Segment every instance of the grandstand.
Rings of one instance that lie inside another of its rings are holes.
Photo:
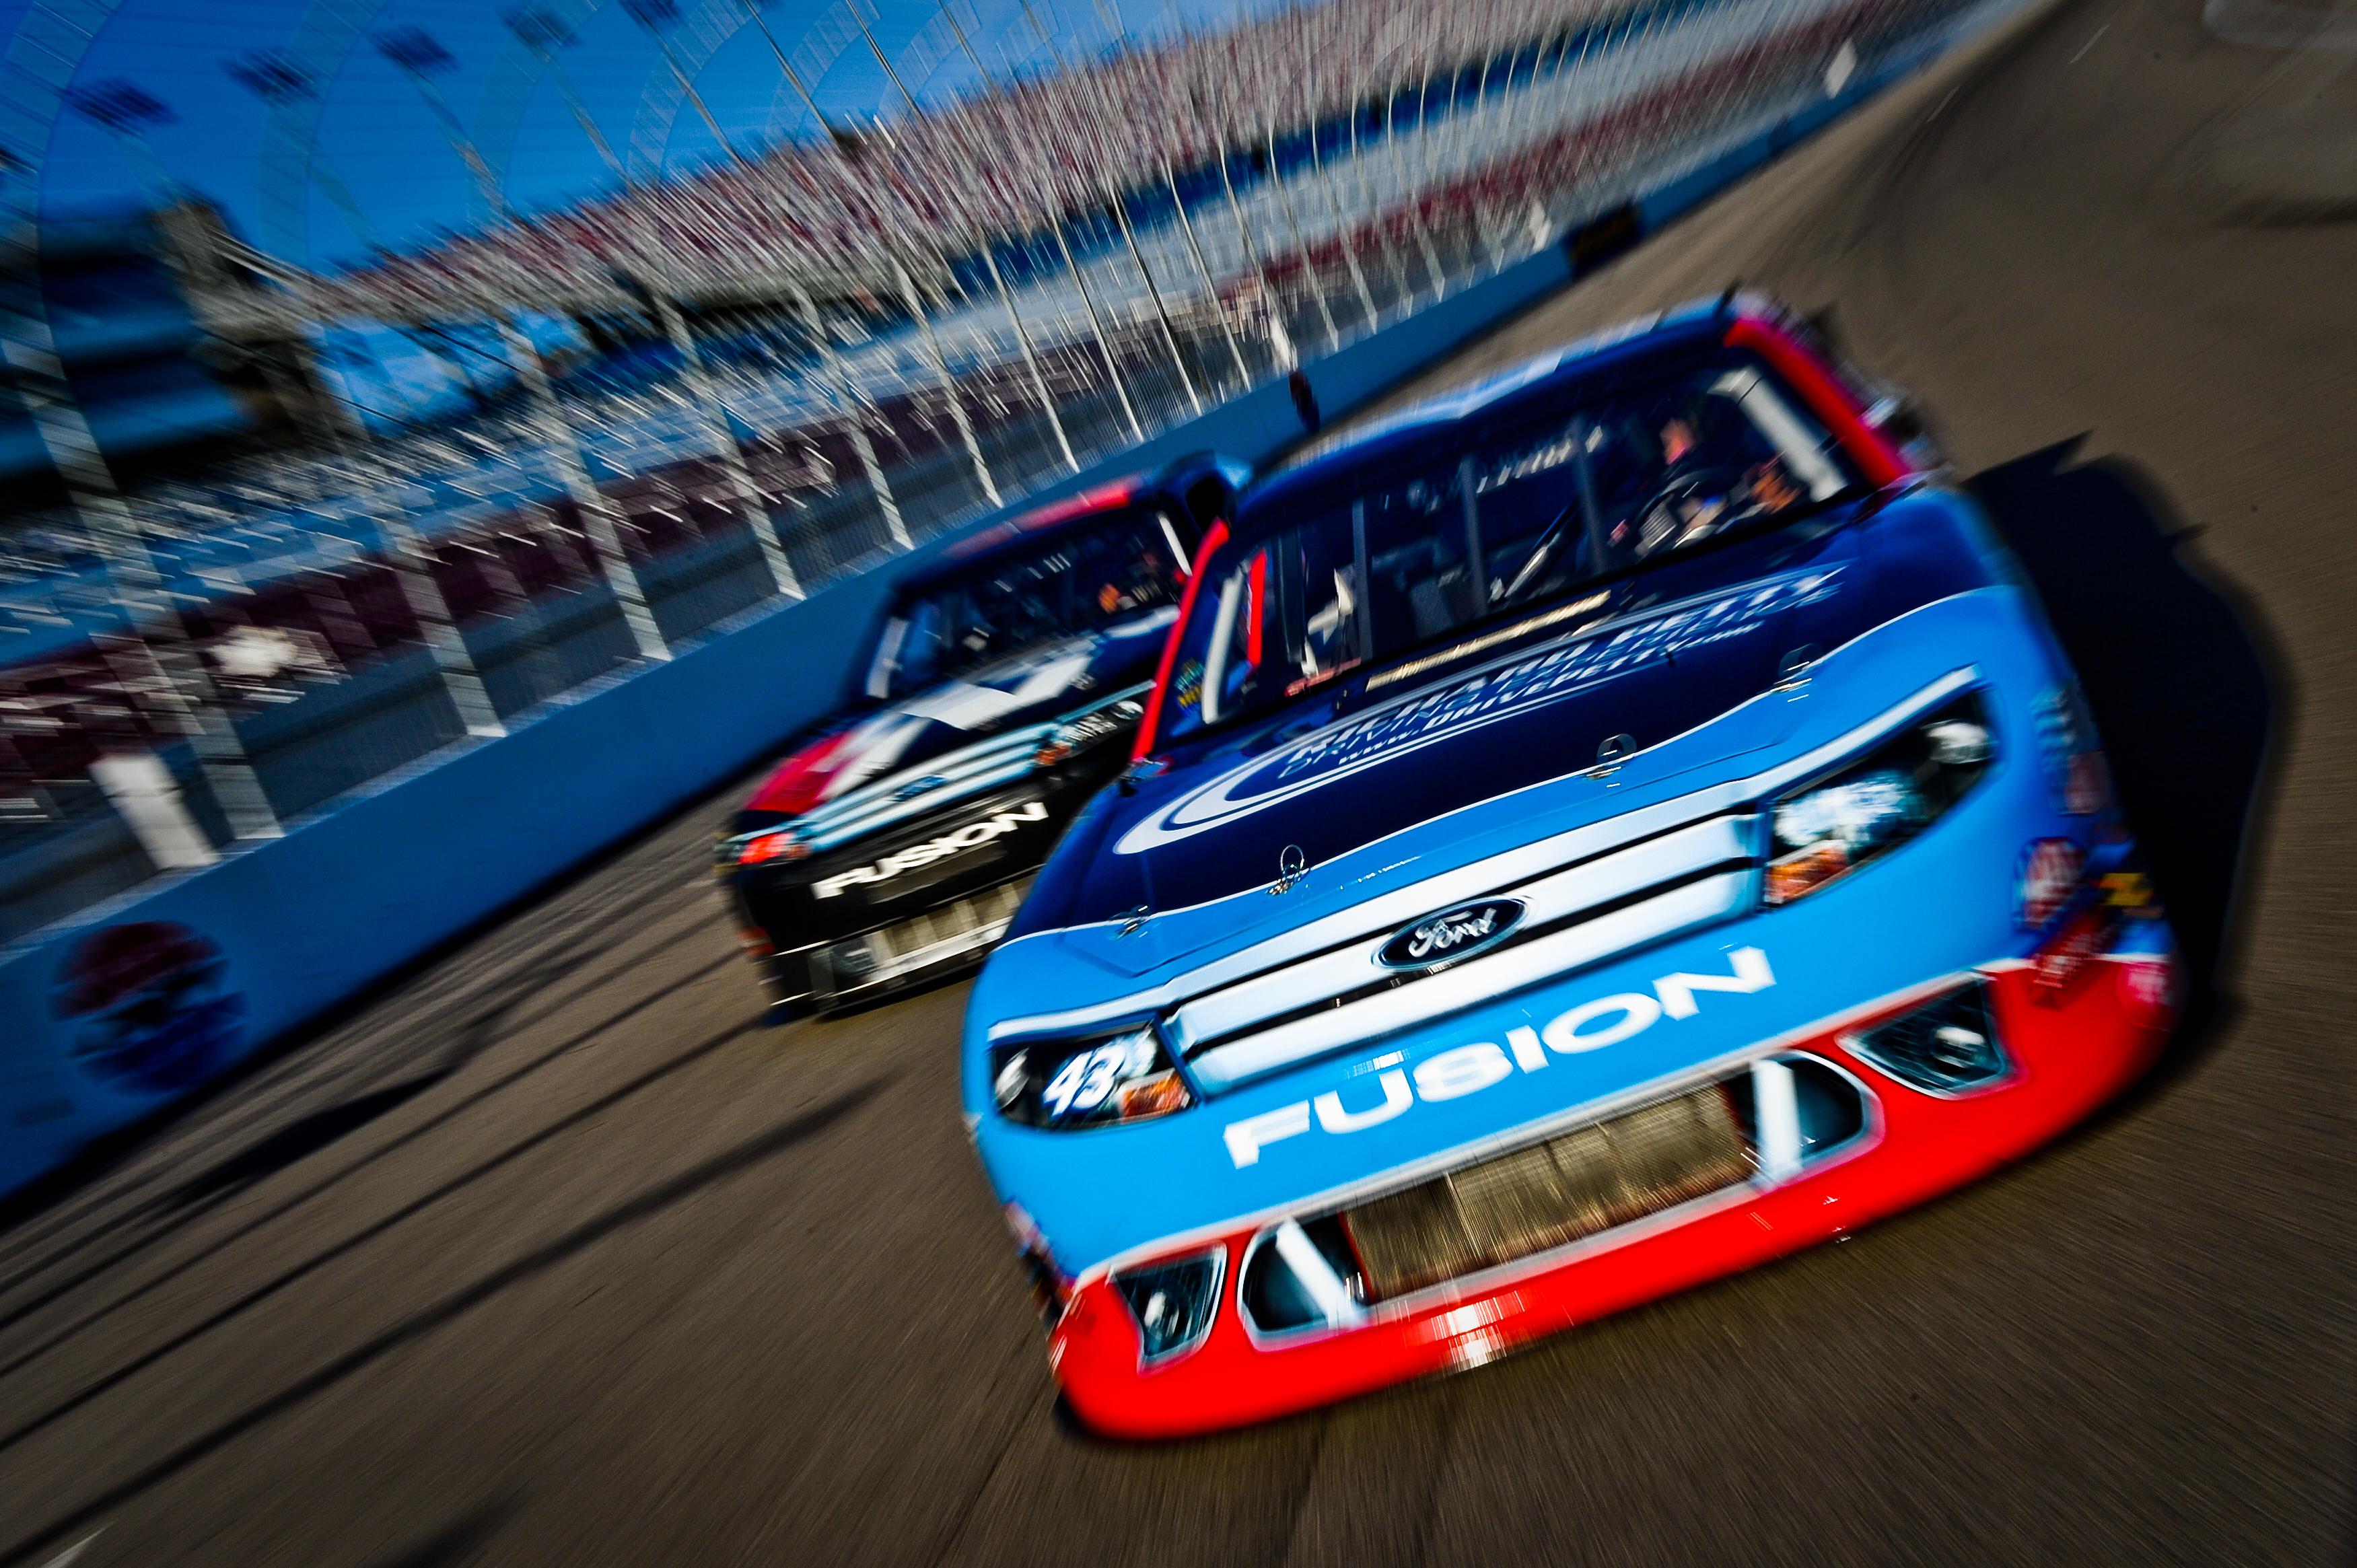
[[[196,313],[226,337],[282,338],[306,317],[390,322],[445,342],[488,371],[466,416],[355,442],[348,421],[311,442],[145,484],[129,499],[134,538],[94,539],[88,507],[18,518],[0,553],[0,940],[149,875],[156,858],[91,771],[99,757],[138,751],[164,757],[199,832],[216,845],[239,835],[232,794],[280,821],[627,664],[691,642],[744,612],[883,558],[1395,318],[1559,236],[1566,225],[1818,93],[1835,71],[1956,9],[1954,0],[1482,0],[1438,12],[1401,0],[1330,0],[1223,32],[1139,46],[704,174],[529,218],[334,276],[303,276],[261,257]],[[573,317],[587,351],[545,356],[515,328],[522,312]],[[155,591],[125,592],[126,558]]]
[[[1505,92],[1595,23],[1627,7],[1611,0],[1478,0],[1437,11],[1409,0],[1331,0],[1216,34],[1135,48],[1048,77],[1008,83],[873,130],[791,145],[716,172],[527,220],[359,271],[329,286],[326,302],[352,313],[433,318],[457,299],[486,304],[554,294],[572,308],[610,307],[618,296],[613,274],[660,255],[683,297],[710,305],[781,298],[788,279],[885,297],[895,290],[889,260],[963,258],[982,243],[1011,244],[1125,200],[1140,220],[1168,206],[1171,180],[1199,198],[1222,161],[1240,178],[1254,178],[1295,144],[1358,121],[1372,137],[1392,126],[1402,97],[1410,125],[1464,93]]]

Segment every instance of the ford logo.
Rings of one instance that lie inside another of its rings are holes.
[[[900,785],[892,793],[892,799],[897,801],[911,800],[940,787],[949,782],[945,777],[936,774],[922,777]]]
[[[1394,934],[1377,952],[1377,961],[1394,970],[1421,970],[1454,961],[1497,944],[1516,928],[1525,913],[1524,904],[1513,898],[1493,898],[1463,905],[1423,918]]]

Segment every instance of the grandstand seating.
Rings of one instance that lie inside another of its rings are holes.
[[[1184,38],[993,91],[896,124],[856,147],[800,144],[714,173],[509,225],[328,280],[329,308],[447,322],[662,257],[662,286],[690,296],[700,280],[851,279],[826,302],[824,349],[794,308],[704,336],[705,370],[760,504],[750,515],[669,351],[589,357],[558,378],[575,446],[618,517],[617,538],[666,639],[687,639],[775,591],[756,546],[762,532],[781,544],[805,586],[878,558],[895,541],[866,466],[871,454],[918,540],[985,508],[966,432],[1006,497],[1066,469],[1058,432],[1085,459],[1132,439],[1123,399],[1149,431],[1241,386],[1525,251],[1613,189],[1804,93],[1831,48],[1914,26],[1956,0],[1489,0],[1437,9],[1396,0],[1334,0],[1215,36]],[[164,751],[199,796],[179,706],[155,701],[156,646],[197,656],[220,709],[304,765],[256,764],[281,813],[413,759],[464,733],[422,660],[429,631],[395,561],[423,572],[464,637],[499,716],[508,718],[630,658],[608,575],[533,413],[511,389],[493,392],[468,417],[376,440],[365,454],[272,453],[135,497],[140,531],[177,605],[136,641],[113,631],[107,582],[70,520],[21,530],[0,545],[0,625],[38,658],[0,648],[0,863],[14,834],[105,811],[88,785],[90,762],[112,749]],[[374,728],[327,769],[302,716],[348,725],[357,699],[319,700],[342,689],[411,715]],[[909,320],[879,263],[888,239],[929,268],[930,320]],[[985,243],[1021,304],[1012,320],[974,255]],[[1146,277],[1100,204],[1124,191]],[[935,331],[956,387],[944,390],[919,328]],[[421,543],[404,558],[384,524],[397,511]],[[1175,184],[1192,222],[1148,209]]]
[[[879,292],[890,285],[876,267],[888,250],[955,259],[982,242],[1030,233],[1120,194],[1151,189],[1289,132],[1372,111],[1399,93],[1411,95],[1418,113],[1465,89],[1503,88],[1577,28],[1622,8],[1626,0],[1469,0],[1440,8],[1415,0],[1335,0],[1283,11],[1224,32],[1157,42],[1051,74],[993,87],[849,143],[827,136],[785,145],[741,164],[540,217],[528,217],[359,271],[329,286],[327,303],[361,314],[406,315],[447,309],[450,299],[510,299],[525,280],[537,295],[571,287],[587,295],[610,289],[612,274],[660,258],[671,285],[691,291],[719,277],[863,276]]]

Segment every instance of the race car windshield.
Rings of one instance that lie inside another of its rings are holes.
[[[1084,529],[1067,529],[1030,548],[999,551],[964,573],[931,581],[897,603],[883,629],[866,687],[871,696],[891,700],[1060,641],[1177,606],[1184,579],[1177,533],[1156,509],[1138,507],[1098,520]]]
[[[1566,595],[1602,575],[1643,569],[1735,531],[1780,525],[1861,490],[1863,482],[1835,439],[1754,357],[1717,349],[1702,358],[1594,379],[1526,416],[1496,422],[1443,459],[1370,471],[1364,484],[1330,490],[1306,520],[1220,553],[1189,615],[1164,700],[1160,740],[1265,711],[1348,671]]]

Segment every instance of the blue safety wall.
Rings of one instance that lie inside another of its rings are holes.
[[[752,612],[673,659],[568,694],[496,740],[468,743],[341,798],[278,839],[242,846],[213,866],[152,883],[0,951],[0,1194],[53,1169],[94,1138],[153,1114],[252,1055],[750,766],[837,703],[849,685],[847,666],[894,575],[888,570],[832,586],[807,600]],[[1622,251],[1854,106],[1950,41],[1962,27],[1928,38],[1810,110],[1577,229],[1564,241],[1305,368],[1324,417],[1346,414]],[[1280,379],[1026,499],[1027,506],[1200,449],[1265,462],[1304,437],[1290,387]]]

